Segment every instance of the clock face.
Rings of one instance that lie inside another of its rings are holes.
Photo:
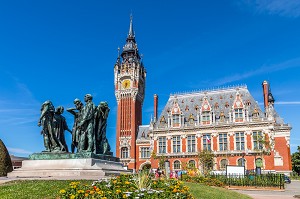
[[[126,89],[130,88],[131,83],[130,80],[125,80],[122,82],[122,86],[125,90]]]
[[[208,107],[208,105],[206,103],[204,106],[204,109],[207,109]]]

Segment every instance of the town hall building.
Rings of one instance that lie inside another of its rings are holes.
[[[201,168],[198,158],[198,153],[204,150],[210,151],[214,154],[213,171],[224,171],[227,165],[234,165],[245,166],[245,170],[253,170],[259,167],[264,172],[290,173],[292,169],[290,150],[290,135],[291,127],[282,120],[274,108],[275,102],[268,81],[262,81],[262,92],[264,100],[264,106],[262,110],[245,85],[220,89],[171,95],[162,112],[158,114],[158,96],[154,94],[154,119],[147,125],[142,125],[142,107],[144,98],[146,81],[146,72],[136,42],[131,17],[128,37],[114,67],[114,74],[115,94],[118,106],[117,113],[116,138],[116,156],[120,158],[121,162],[130,169],[139,170],[146,168],[159,168],[159,157],[165,157],[170,163],[170,170],[183,170],[185,165],[191,165],[197,168]]]

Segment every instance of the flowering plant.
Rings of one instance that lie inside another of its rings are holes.
[[[193,196],[189,192],[188,187],[184,186],[182,182],[174,179],[167,180],[163,179],[156,180],[151,178],[147,178],[143,173],[138,175],[121,175],[117,177],[109,179],[103,179],[96,181],[91,185],[84,185],[79,182],[71,182],[69,188],[60,190],[59,194],[61,199],[88,199],[92,198],[109,199],[118,199],[122,198],[137,199],[154,199],[164,197],[164,198],[193,199]]]

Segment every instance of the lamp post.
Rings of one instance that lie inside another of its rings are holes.
[[[168,179],[170,175],[170,162],[167,160],[165,160],[165,164],[166,176],[167,180]]]

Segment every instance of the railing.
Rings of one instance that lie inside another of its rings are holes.
[[[217,179],[221,181],[228,186],[245,186],[264,187],[277,187],[281,189],[284,189],[284,182],[285,184],[284,178],[284,174],[271,174],[251,175],[223,175],[213,174],[208,177]]]

